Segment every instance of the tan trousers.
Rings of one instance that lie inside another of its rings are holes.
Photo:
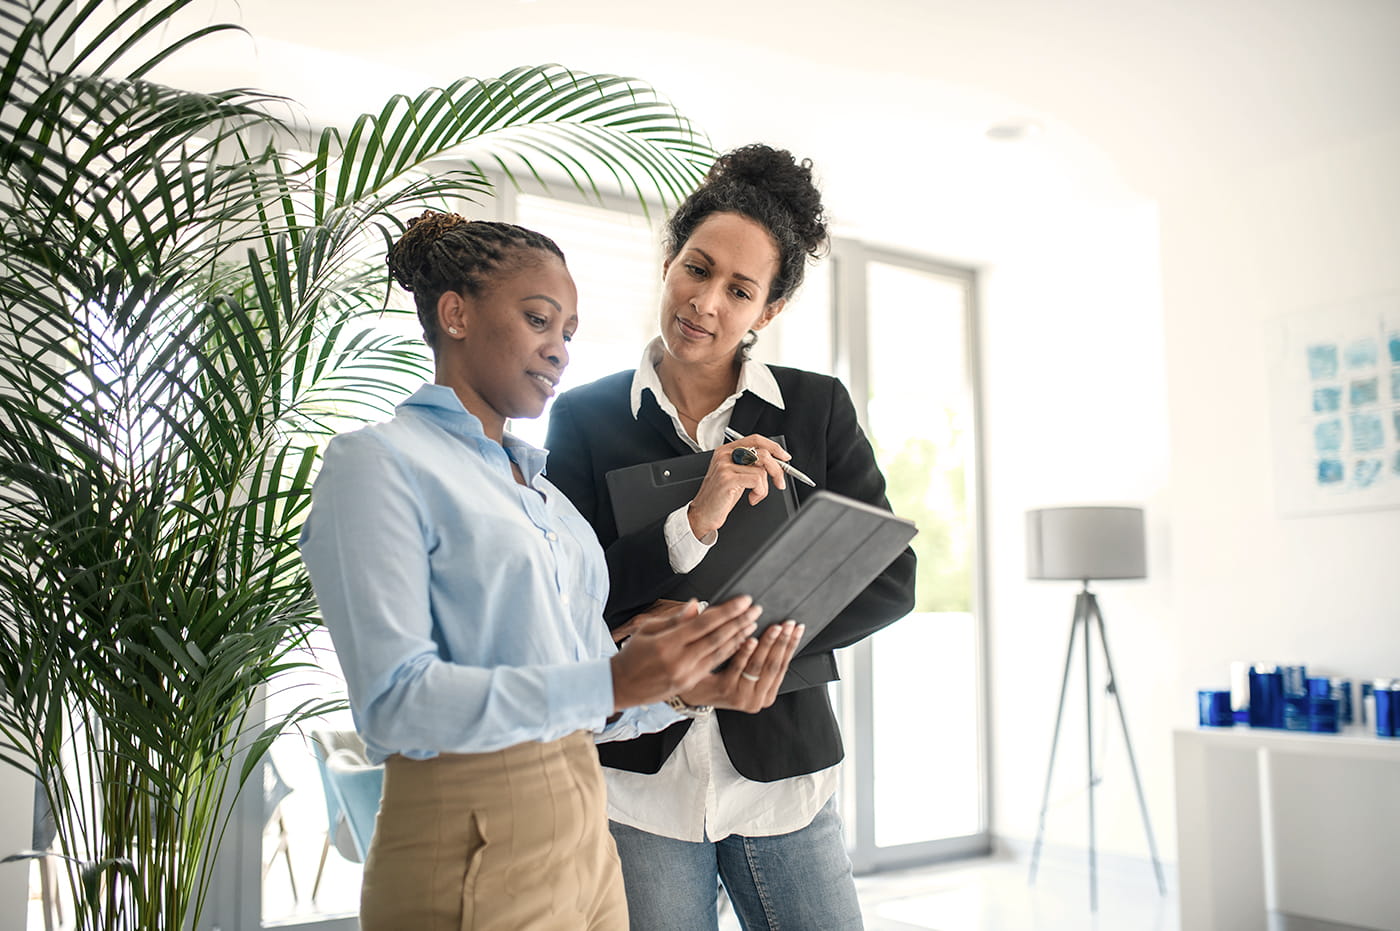
[[[590,733],[578,732],[551,743],[525,743],[487,754],[444,754],[426,761],[394,756],[387,760],[383,798],[364,872],[360,924],[363,931],[581,931],[626,931],[628,919],[618,856],[607,826],[605,784]]]

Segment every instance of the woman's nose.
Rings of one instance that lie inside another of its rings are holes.
[[[691,300],[694,307],[702,313],[715,313],[720,305],[723,298],[723,292],[717,284],[707,284],[698,290]]]
[[[556,366],[562,371],[568,364],[570,359],[568,349],[568,343],[562,340],[546,348],[546,357],[552,364]]]

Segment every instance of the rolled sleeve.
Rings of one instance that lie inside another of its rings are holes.
[[[657,732],[685,719],[663,702],[650,705],[627,708],[618,719],[604,727],[595,737],[595,742],[600,743],[631,739],[649,733]]]
[[[688,573],[701,563],[718,539],[718,531],[713,531],[703,540],[695,538],[688,519],[688,504],[672,512],[667,518],[664,525],[664,531],[671,568],[678,573]]]

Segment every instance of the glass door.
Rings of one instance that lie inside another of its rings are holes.
[[[973,271],[839,242],[834,259],[837,281],[837,367],[850,389],[886,478],[892,509],[916,522],[920,531],[912,544],[918,556],[916,606],[912,614],[846,652],[842,704],[848,750],[844,797],[852,859],[859,871],[988,851],[983,634],[980,610],[980,565]]]

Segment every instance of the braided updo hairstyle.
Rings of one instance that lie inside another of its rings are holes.
[[[701,222],[714,213],[737,213],[758,223],[770,233],[778,247],[779,265],[765,303],[791,297],[803,281],[807,258],[818,259],[826,250],[828,236],[821,196],[812,179],[812,163],[809,158],[798,162],[788,150],[776,150],[764,144],[753,144],[735,149],[716,160],[700,186],[678,208],[667,223],[664,245],[667,258],[673,260]]]
[[[407,229],[389,251],[387,262],[391,275],[406,290],[414,295],[417,312],[427,345],[435,351],[440,335],[437,314],[438,299],[448,290],[476,298],[490,290],[492,279],[503,272],[511,272],[541,258],[530,253],[547,253],[564,262],[564,255],[555,242],[542,234],[511,224],[495,221],[469,220],[459,215],[428,210],[408,223]]]

